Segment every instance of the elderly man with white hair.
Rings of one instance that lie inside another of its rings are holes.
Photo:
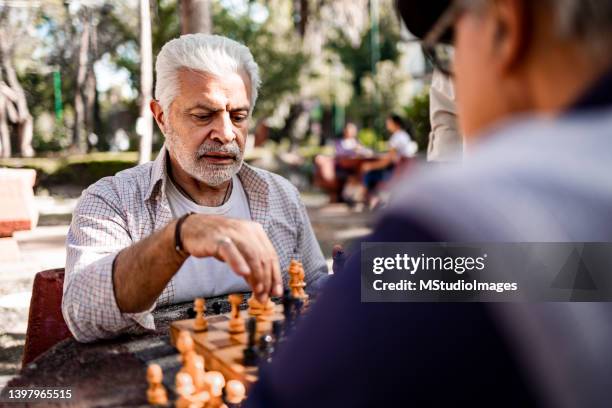
[[[67,324],[76,339],[85,342],[114,336],[123,331],[142,328],[155,329],[152,312],[158,306],[235,292],[252,291],[262,303],[271,295],[281,295],[290,259],[297,258],[303,262],[308,287],[317,288],[327,275],[327,267],[297,189],[281,177],[242,163],[250,116],[254,107],[260,82],[258,67],[247,47],[225,37],[201,34],[189,34],[168,42],[159,53],[156,63],[157,80],[154,100],[149,103],[155,119],[167,141],[154,162],[140,165],[99,181],[84,191],[74,214],[67,240],[67,260],[62,309]]]

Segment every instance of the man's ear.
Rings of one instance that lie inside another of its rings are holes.
[[[150,108],[157,124],[163,134],[165,134],[165,118],[164,114],[163,109],[157,100],[152,99],[150,103]]]
[[[495,0],[491,6],[491,11],[495,20],[495,49],[496,58],[502,71],[507,72],[511,71],[517,67],[528,50],[528,46],[531,26],[530,21],[530,14],[525,0]]]

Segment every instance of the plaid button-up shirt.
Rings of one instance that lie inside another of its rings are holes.
[[[62,308],[64,318],[70,330],[77,340],[86,342],[114,336],[123,331],[142,328],[154,330],[155,326],[151,312],[157,307],[173,303],[175,295],[174,278],[170,281],[150,310],[139,313],[122,313],[118,308],[113,287],[112,271],[115,258],[120,251],[167,225],[173,218],[165,191],[168,176],[166,170],[166,151],[164,147],[155,161],[131,168],[100,180],[84,191],[75,210],[67,239],[67,257]],[[307,213],[296,188],[282,177],[244,164],[238,174],[248,199],[252,220],[261,223],[278,254],[284,283],[288,283],[287,269],[292,258],[300,259],[303,263],[307,283],[311,288],[320,285],[328,273],[326,263],[311,227]],[[145,273],[156,273],[152,270]]]

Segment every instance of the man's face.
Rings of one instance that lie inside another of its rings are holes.
[[[248,132],[250,101],[250,82],[247,75],[232,73],[219,77],[198,71],[183,69],[178,72],[180,92],[171,104],[165,127],[166,144],[173,161],[192,177],[210,186],[217,186],[227,181],[238,172],[242,164],[245,143]]]

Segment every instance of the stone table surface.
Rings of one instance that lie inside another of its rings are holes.
[[[124,334],[117,338],[88,344],[81,344],[72,339],[67,339],[59,343],[22,369],[19,375],[8,382],[7,387],[68,387],[72,389],[73,398],[60,403],[28,403],[6,405],[12,407],[20,406],[85,407],[148,407],[146,396],[146,369],[148,364],[157,363],[162,367],[164,378],[163,382],[168,391],[170,401],[174,400],[173,389],[174,378],[180,367],[177,350],[170,344],[169,327],[171,322],[188,318],[188,310],[193,303],[185,303],[157,309],[154,313],[156,331],[143,334]],[[230,312],[230,306],[225,297],[207,299],[207,315],[212,314],[212,302],[219,301],[221,305],[221,313]],[[246,308],[246,297],[241,308]]]

